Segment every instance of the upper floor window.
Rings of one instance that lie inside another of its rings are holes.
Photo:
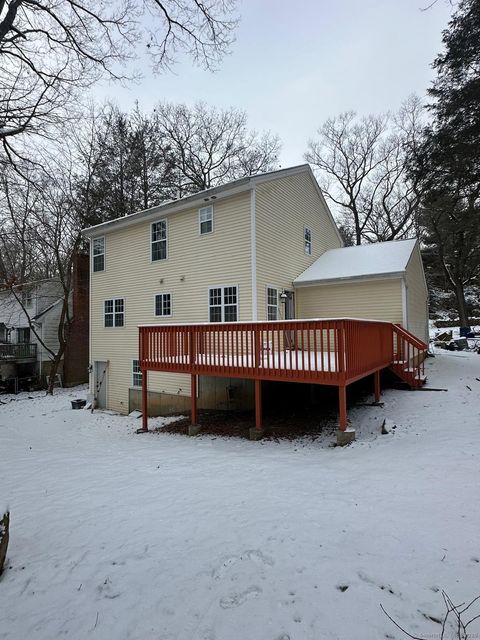
[[[33,298],[31,290],[26,290],[22,291],[22,297],[21,295],[22,305],[25,307],[31,307],[33,302]]]
[[[167,259],[167,220],[161,220],[151,224],[151,257],[152,261],[162,260]]]
[[[209,206],[205,207],[199,209],[199,227],[201,235],[206,234],[213,232],[213,206]]]
[[[278,305],[278,300],[279,298],[278,289],[269,287],[267,287],[267,320],[279,320]]]
[[[238,287],[236,286],[231,286],[213,287],[209,289],[209,322],[235,322],[238,318]]]
[[[304,250],[305,254],[310,255],[312,254],[312,233],[310,228],[306,227],[304,227]]]
[[[105,237],[93,239],[93,271],[96,272],[105,271]]]
[[[163,293],[155,295],[155,316],[172,316],[172,302],[170,293]]]
[[[137,387],[141,387],[142,385],[142,372],[140,366],[140,362],[137,358],[132,361],[132,386]]]
[[[123,327],[125,324],[125,298],[115,298],[113,299],[104,300],[104,327]]]

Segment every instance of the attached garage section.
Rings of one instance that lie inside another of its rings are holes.
[[[310,267],[294,281],[296,296],[296,310],[298,318],[338,318],[345,317],[387,321],[400,324],[423,341],[428,341],[428,295],[418,243],[414,240],[404,240],[328,250]]]

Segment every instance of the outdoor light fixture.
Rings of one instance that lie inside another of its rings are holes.
[[[286,291],[285,290],[282,290],[281,294],[280,292],[280,300],[282,303],[286,303],[287,298],[288,300],[288,295]]]

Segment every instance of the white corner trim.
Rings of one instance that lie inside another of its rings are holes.
[[[402,286],[402,323],[404,329],[409,330],[408,323],[408,292],[407,294],[408,289],[405,277],[401,280]]]
[[[252,317],[252,321],[257,321],[258,312],[257,303],[257,266],[256,243],[256,188],[254,183],[250,193],[250,213],[251,231],[250,229],[251,237],[251,295]]]

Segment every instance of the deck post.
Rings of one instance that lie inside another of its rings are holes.
[[[346,386],[338,386],[339,394],[339,428],[341,431],[345,431],[347,427],[347,418],[346,395]]]
[[[255,379],[255,428],[250,430],[250,440],[258,440],[262,438],[265,433],[263,429],[262,410],[262,381],[259,379]]]
[[[141,431],[148,431],[148,369],[142,369],[142,427]]]
[[[346,393],[346,385],[338,386],[339,392],[339,428],[337,431],[337,445],[342,446],[349,444],[355,440],[355,429],[347,429],[347,416]]]
[[[197,403],[197,375],[193,374],[191,376],[191,423],[188,427],[188,436],[195,436],[199,434],[201,430],[201,426],[198,424]]]
[[[380,378],[380,370],[379,370],[374,373],[374,386],[375,402],[379,402],[380,400],[381,391]]]
[[[197,377],[194,373],[191,376],[191,426],[197,426]]]

